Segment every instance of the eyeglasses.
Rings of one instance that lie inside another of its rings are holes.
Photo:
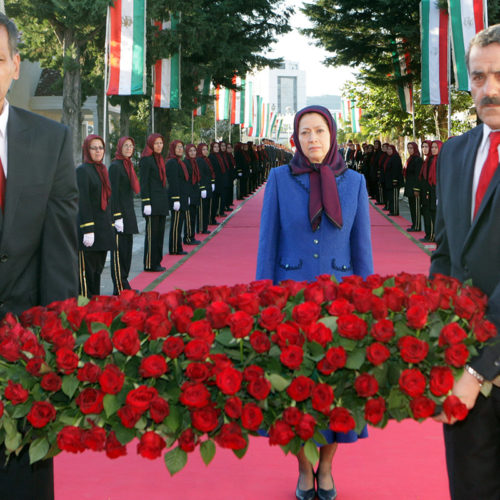
[[[132,148],[135,147],[131,144],[126,144],[122,147],[127,148]]]
[[[104,150],[104,147],[102,146],[93,146],[88,148],[90,149],[88,150],[95,151]]]

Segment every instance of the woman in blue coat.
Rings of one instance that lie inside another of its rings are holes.
[[[321,274],[333,274],[337,280],[349,275],[359,275],[365,278],[373,272],[368,196],[364,176],[346,166],[337,148],[335,123],[328,109],[320,106],[308,106],[295,115],[293,140],[296,146],[296,152],[289,164],[271,169],[265,193],[261,219],[256,279],[272,279],[275,284],[287,279],[312,281]],[[332,500],[337,496],[331,473],[332,461],[338,442],[354,442],[359,436],[353,431],[345,434],[323,431],[329,443],[321,448],[317,474],[318,489],[317,493],[320,500]],[[299,467],[299,479],[295,495],[299,499],[315,499],[314,472],[303,451],[298,455]],[[366,428],[359,437],[367,437]]]

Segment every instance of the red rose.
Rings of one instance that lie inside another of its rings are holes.
[[[287,302],[290,292],[286,287],[276,285],[272,285],[267,287],[259,292],[260,305],[264,307],[271,306],[275,306],[282,310],[286,306]]]
[[[241,417],[242,426],[246,429],[253,431],[257,431],[260,427],[263,421],[263,415],[262,411],[259,406],[253,403],[247,403],[243,408],[242,412]]]
[[[142,456],[151,460],[157,458],[161,455],[162,450],[166,447],[166,442],[160,435],[153,431],[146,431],[141,437],[140,441],[137,446],[137,452]]]
[[[379,388],[377,379],[373,376],[366,373],[362,373],[356,378],[354,382],[354,387],[359,397],[369,397],[375,395],[378,391]]]
[[[388,313],[388,310],[385,301],[379,297],[372,295],[371,313],[374,319],[378,320],[385,319]]]
[[[207,363],[191,362],[186,368],[186,373],[185,371],[187,377],[195,382],[202,382],[208,379],[210,375],[210,370]]]
[[[215,338],[215,334],[213,330],[209,321],[205,319],[201,319],[203,320],[198,320],[191,323],[188,328],[188,333],[192,338],[196,338],[201,339],[211,345]]]
[[[341,432],[346,433],[355,428],[355,422],[353,418],[348,410],[342,407],[336,407],[331,411],[330,416],[330,421],[329,428],[335,432]]]
[[[290,425],[281,420],[277,420],[269,429],[269,445],[277,445],[284,446],[288,444],[295,436],[295,435]]]
[[[427,342],[421,340],[409,335],[403,337],[398,340],[398,346],[400,350],[400,354],[403,360],[408,363],[418,363],[424,360],[427,355],[429,350],[429,346]]]
[[[3,416],[4,412],[4,404],[1,400],[0,402],[0,419]]]
[[[146,378],[150,377],[155,378],[159,378],[168,371],[168,367],[164,357],[158,354],[154,354],[149,356],[142,359],[139,369],[139,373],[141,377]]]
[[[231,367],[227,367],[218,373],[216,377],[216,384],[223,394],[229,395],[233,395],[240,390],[243,377],[243,374],[239,371]]]
[[[212,375],[216,375],[219,372],[228,367],[232,367],[233,365],[232,361],[228,357],[226,354],[219,353],[215,354],[210,354],[209,359],[213,362],[212,369]]]
[[[406,316],[408,327],[418,330],[422,328],[426,325],[428,316],[428,311],[420,306],[413,306],[407,309]]]
[[[83,432],[79,427],[71,426],[66,426],[61,429],[57,435],[57,444],[60,450],[75,453],[77,453],[85,451],[85,446],[82,440]]]
[[[333,316],[339,316],[343,315],[350,314],[355,310],[354,305],[350,303],[347,299],[343,298],[338,298],[331,303],[327,308],[328,313]]]
[[[129,405],[126,405],[117,410],[117,414],[120,419],[123,426],[127,428],[134,428],[135,425],[142,416],[142,412],[136,409]]]
[[[126,403],[134,408],[140,412],[143,413],[149,408],[152,401],[158,394],[157,388],[142,385],[130,391],[129,392],[126,397]]]
[[[105,448],[107,457],[112,459],[117,458],[121,456],[126,456],[127,452],[126,446],[122,445],[117,439],[114,431],[111,431],[108,435],[106,441]]]
[[[310,302],[317,303],[315,304],[321,305],[325,300],[325,296],[323,288],[317,283],[313,282],[313,283],[308,284],[304,290],[304,297],[305,301]]]
[[[365,282],[367,286],[371,289],[376,289],[382,287],[385,280],[378,274],[373,274],[366,277]]]
[[[467,334],[463,328],[457,323],[453,322],[446,325],[442,328],[440,334],[438,342],[439,346],[452,345],[458,344],[467,338]]]
[[[193,339],[186,344],[184,349],[184,353],[187,359],[195,361],[202,361],[206,359],[210,352],[210,346],[204,340],[200,339]]]
[[[128,310],[121,316],[121,321],[128,326],[134,327],[139,330],[143,330],[145,322],[147,318],[147,314],[145,312],[136,310]]]
[[[109,364],[105,366],[103,371],[99,377],[99,383],[103,392],[109,394],[116,394],[120,392],[123,386],[125,378],[125,374],[121,371],[119,367],[113,364]]]
[[[352,301],[354,305],[356,310],[360,313],[366,313],[371,310],[373,293],[369,288],[358,287],[353,290],[352,295]]]
[[[385,301],[387,308],[393,311],[397,312],[401,310],[404,304],[406,297],[404,292],[398,288],[392,287],[388,287],[384,289],[383,300]]]
[[[282,364],[293,370],[299,369],[302,363],[304,353],[302,348],[298,346],[294,345],[290,345],[290,346],[283,348],[280,356],[280,360]]]
[[[74,330],[78,330],[80,328],[82,320],[83,320],[87,313],[86,308],[84,307],[74,307],[67,311],[67,320],[68,322]]]
[[[410,408],[415,419],[422,419],[427,418],[431,416],[435,413],[435,402],[428,398],[424,396],[418,396],[410,401]]]
[[[365,406],[364,415],[366,421],[372,423],[370,424],[377,425],[381,421],[384,415],[386,408],[385,400],[382,397],[366,400]]]
[[[464,344],[458,344],[448,347],[445,351],[445,359],[446,363],[455,367],[460,367],[464,366],[467,361],[469,357],[469,352],[467,348]]]
[[[56,416],[56,411],[54,407],[50,402],[42,401],[37,401],[39,402],[34,402],[27,416],[27,419],[33,427],[37,428],[41,428],[45,426],[49,423],[55,420]]]
[[[278,307],[274,306],[270,306],[260,312],[259,325],[266,330],[270,331],[274,331],[282,321],[284,317],[284,315]]]
[[[307,301],[294,306],[292,312],[292,316],[293,320],[297,322],[301,327],[308,325],[317,321],[321,314],[321,309],[319,305],[313,302],[307,302]]]
[[[294,400],[299,402],[308,399],[311,395],[315,384],[313,380],[305,376],[301,375],[292,380],[291,384],[287,388],[287,394]]]
[[[206,309],[206,317],[214,329],[220,329],[227,326],[228,317],[231,313],[231,309],[229,305],[224,302],[216,301],[209,305]]]
[[[191,322],[191,320],[194,314],[192,308],[186,305],[180,305],[171,312],[170,318],[179,333],[186,333]]]
[[[108,327],[110,326],[114,318],[113,313],[105,311],[99,311],[95,312],[88,312],[85,316],[85,320],[87,324],[87,328],[89,332],[92,332],[92,323],[100,323],[105,325]]]
[[[0,355],[5,359],[10,362],[16,362],[21,356],[19,341],[13,337],[8,337],[0,342]]]
[[[86,448],[95,451],[103,451],[105,446],[106,438],[106,431],[102,428],[98,426],[94,425],[91,429],[83,431],[82,436],[82,441]]]
[[[191,422],[193,426],[198,430],[202,432],[211,432],[217,427],[218,423],[218,416],[217,411],[213,408],[209,406],[205,406],[204,408],[196,409],[191,412]]]
[[[223,448],[238,450],[243,449],[247,447],[247,442],[243,436],[240,426],[234,422],[222,424],[220,431],[215,438],[216,443]]]
[[[26,364],[26,371],[32,375],[37,377],[41,375],[40,372],[42,365],[44,361],[42,358],[36,357],[35,358],[31,358]]]
[[[151,418],[155,423],[162,423],[165,418],[169,415],[169,403],[164,399],[158,396],[154,397],[150,404],[149,410]]]
[[[271,388],[271,384],[267,379],[263,377],[259,377],[252,380],[248,383],[247,390],[249,394],[253,397],[258,400],[262,400],[266,399],[270,392]]]
[[[210,299],[209,295],[205,292],[200,290],[197,290],[192,292],[187,293],[187,297],[186,298],[188,303],[193,309],[197,309],[206,308],[210,303]]]
[[[323,383],[317,383],[313,389],[311,394],[312,406],[315,410],[325,414],[329,413],[332,404],[334,400],[334,393],[332,388],[330,385]]]
[[[91,388],[87,388],[82,390],[75,400],[80,409],[83,414],[100,414],[103,409],[103,402],[104,394],[102,391]]]
[[[295,427],[295,431],[298,437],[304,441],[306,441],[314,436],[314,430],[316,426],[316,421],[312,415],[304,414]]]
[[[276,332],[271,338],[272,341],[280,346],[281,349],[289,345],[295,345],[302,346],[306,340],[300,331],[299,327],[296,323],[289,321],[278,325]]]
[[[135,356],[140,349],[140,341],[138,332],[136,328],[132,327],[127,327],[122,329],[116,330],[113,335],[113,344],[116,349],[121,352],[128,356]]]
[[[73,333],[65,328],[59,328],[52,333],[52,337],[49,341],[54,345],[54,351],[62,347],[66,347],[69,349],[73,350],[75,346],[75,337],[73,337]],[[22,351],[27,350],[26,348]]]
[[[366,354],[367,358],[372,364],[376,366],[380,365],[386,361],[390,356],[390,351],[383,343],[375,342],[369,346],[367,346],[366,350]]]
[[[394,335],[394,325],[392,321],[387,319],[380,319],[377,323],[373,324],[370,333],[373,338],[378,341],[386,343],[390,341]]]
[[[236,338],[243,338],[249,335],[253,328],[254,318],[247,313],[243,311],[237,311],[229,315],[228,320],[228,324],[230,328],[232,335]]]
[[[347,354],[345,350],[341,345],[337,347],[333,347],[329,348],[325,355],[325,359],[335,372],[335,370],[343,368],[345,366],[347,359]]]
[[[179,446],[182,450],[188,453],[194,451],[196,444],[195,435],[192,429],[188,428],[183,431],[180,435],[178,440]]]
[[[267,335],[263,332],[257,330],[253,332],[250,336],[250,343],[253,349],[258,353],[263,353],[268,352],[271,346],[271,343]]]
[[[171,332],[172,326],[171,322],[162,315],[160,314],[154,314],[148,317],[145,323],[144,328],[144,332],[149,335],[151,340],[156,340],[160,338],[166,338],[169,334]]]
[[[455,395],[449,395],[445,400],[443,404],[443,410],[450,421],[453,418],[460,420],[464,420],[468,414],[468,410],[466,405]]]
[[[339,335],[343,337],[355,340],[361,340],[366,336],[367,332],[367,325],[365,321],[357,316],[353,314],[343,315],[337,318],[337,327]]]
[[[172,359],[176,358],[183,352],[184,348],[184,343],[181,337],[173,337],[171,336],[166,339],[163,344],[162,349],[166,356]]]
[[[240,418],[242,414],[242,410],[243,406],[240,398],[236,396],[228,398],[224,406],[224,411],[230,418],[235,419]]]
[[[202,383],[185,383],[182,387],[182,392],[179,399],[180,402],[185,405],[192,408],[201,408],[207,405],[210,401],[210,393]]]
[[[287,407],[283,412],[283,419],[285,422],[291,426],[293,426],[297,425],[301,418],[303,414],[297,407]]]
[[[431,393],[437,396],[441,396],[445,395],[453,388],[454,382],[454,377],[452,372],[450,368],[446,367],[440,367],[436,366],[431,368],[430,375],[430,379],[429,386]]]
[[[107,331],[105,330],[99,330],[98,332],[94,333],[85,341],[84,346],[84,352],[90,356],[101,359],[105,358],[112,353],[113,347],[111,340]]]
[[[98,382],[101,371],[100,367],[88,361],[83,367],[79,369],[77,375],[77,379],[82,382],[89,382],[94,383]]]
[[[325,349],[327,344],[332,341],[332,331],[322,323],[313,323],[304,328],[307,338],[309,342],[316,342],[320,344]]]
[[[401,374],[399,380],[399,385],[401,390],[410,396],[413,397],[421,396],[424,393],[426,385],[426,381],[425,377],[420,370],[415,368],[413,369],[405,369]]]
[[[264,370],[260,366],[254,365],[249,365],[249,366],[245,368],[243,373],[243,377],[245,381],[249,382],[252,380],[259,378],[264,377]]]
[[[454,298],[455,313],[460,317],[465,319],[470,320],[478,309],[476,303],[470,298],[465,295],[459,295]]]
[[[29,398],[29,392],[19,383],[15,383],[10,379],[6,388],[5,389],[4,394],[5,398],[11,401],[12,405],[16,405],[24,403]]]
[[[491,322],[487,320],[480,320],[475,323],[474,328],[474,334],[476,338],[479,342],[485,342],[489,339],[495,337],[497,334],[497,330],[495,325]]]
[[[51,372],[44,375],[41,380],[41,386],[44,390],[52,392],[56,392],[60,390],[62,386],[62,379],[58,375],[53,372]]]
[[[244,292],[235,297],[234,302],[234,306],[239,310],[244,311],[253,316],[257,315],[259,311],[259,298],[257,294],[249,292]]]
[[[77,368],[79,359],[76,353],[71,350],[67,348],[59,348],[56,353],[56,362],[58,370],[66,374],[70,374],[74,372]]]

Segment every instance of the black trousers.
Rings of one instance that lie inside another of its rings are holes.
[[[90,298],[95,295],[100,295],[100,281],[106,258],[107,251],[102,251],[80,250],[79,253],[79,294],[86,297]]]
[[[113,284],[113,294],[117,295],[122,291],[126,289],[132,289],[128,281],[132,258],[133,240],[133,234],[116,233],[116,249],[112,252],[111,261],[111,273]]]
[[[412,228],[416,231],[421,231],[421,214],[420,199],[420,195],[416,196],[412,194],[407,197],[409,206],[412,224]]]
[[[490,397],[486,398],[480,394],[473,409],[469,413],[466,419],[453,425],[444,425],[444,433],[450,493],[452,500],[500,500],[500,388],[494,386]]]
[[[152,215],[150,216],[145,216],[146,221],[144,251],[144,269],[153,269],[161,265],[161,263],[163,256],[163,246],[165,230],[166,216],[162,215]]]
[[[198,207],[197,225],[196,229],[198,233],[205,232],[208,230],[209,219],[210,211],[210,206],[211,198],[202,198]]]
[[[393,188],[390,192],[391,196],[389,204],[390,214],[393,215],[398,216],[399,214],[399,201],[400,187],[398,186],[393,186]]]
[[[435,234],[436,203],[436,194],[435,187],[431,187],[431,188],[421,192],[421,203],[425,234],[426,238],[434,242]]]
[[[24,447],[20,454],[16,457],[14,453],[10,455],[9,463],[5,466],[5,449],[3,445],[0,448],[0,498],[3,500],[54,500],[53,460],[49,459],[37,462],[31,466],[29,462],[29,447]]]
[[[184,222],[185,215],[185,211],[181,210],[176,211],[171,209],[170,227],[169,240],[169,254],[176,254],[183,251],[182,242],[182,229]]]
[[[215,191],[213,194],[212,203],[213,213],[214,217],[216,216],[220,216],[225,213],[224,212],[223,202],[222,195],[220,192]]]
[[[183,238],[184,243],[190,243],[194,239],[195,231],[195,227],[197,207],[191,204],[185,212],[183,232],[184,237]]]
[[[217,225],[218,223],[215,217],[216,217],[215,208],[215,197],[214,195],[210,198],[209,205],[209,225]]]

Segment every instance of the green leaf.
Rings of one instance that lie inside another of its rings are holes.
[[[62,390],[64,394],[65,394],[71,399],[74,395],[79,385],[79,382],[75,375],[66,375],[64,376],[63,377],[62,386]]]
[[[49,443],[45,437],[41,437],[33,441],[30,446],[29,449],[30,464],[34,464],[33,463],[43,459],[48,453],[50,447]]]
[[[307,346],[308,348],[309,353],[309,357],[313,360],[317,362],[323,358],[325,353],[325,350],[319,343],[315,342],[309,342]]]
[[[350,352],[354,350],[358,344],[357,341],[350,339],[345,338],[340,336],[339,343],[347,352]]]
[[[128,443],[133,440],[136,436],[136,433],[134,429],[132,429],[126,428],[120,425],[121,426],[116,426],[115,432],[116,436],[116,437],[121,444],[124,445]]]
[[[20,445],[22,441],[22,436],[20,433],[16,433],[12,435],[7,435],[5,439],[5,445],[8,451],[15,451]]]
[[[325,437],[320,431],[316,429],[314,434],[313,439],[319,444],[326,445],[328,444]]]
[[[235,456],[241,459],[244,457],[248,449],[248,443],[247,441],[247,445],[245,448],[237,450],[232,450]]]
[[[12,436],[17,433],[17,422],[11,419],[8,415],[4,413],[3,417],[1,420],[7,436]]]
[[[337,328],[337,319],[339,318],[332,316],[327,316],[322,318],[317,322],[322,323],[326,326],[333,332],[335,332]]]
[[[365,350],[363,349],[357,349],[348,355],[346,363],[346,368],[356,370],[360,369],[363,364],[365,360]]]
[[[397,387],[393,387],[387,399],[387,404],[388,410],[393,410],[403,408],[406,406],[408,399]]]
[[[314,465],[318,462],[319,458],[319,451],[317,445],[311,440],[309,440],[305,443],[304,448],[304,452],[307,458],[314,468]]]
[[[174,433],[178,430],[180,423],[180,418],[179,411],[177,406],[171,405],[170,408],[170,412],[166,419],[164,421],[165,425]]]
[[[117,395],[110,394],[106,394],[103,399],[103,406],[107,417],[109,417],[117,412],[117,411],[121,406],[121,405],[116,396]]]
[[[171,475],[172,476],[178,472],[183,469],[187,462],[187,453],[178,447],[164,454],[164,459],[165,463],[168,470]]]
[[[200,446],[200,453],[203,460],[206,466],[207,465],[208,466],[214,457],[216,452],[216,448],[214,443],[211,439],[206,441],[202,442]]]
[[[230,345],[234,346],[236,344],[236,340],[233,336],[229,328],[225,328],[220,331],[220,332],[216,337],[216,342],[222,345],[226,346],[230,346]]]
[[[90,301],[90,299],[86,297],[82,296],[78,296],[77,303],[78,306],[81,307],[86,306]]]
[[[31,408],[32,404],[30,401],[26,401],[26,402],[15,406],[15,407],[11,415],[12,418],[17,419],[25,417],[29,412]]]
[[[283,377],[277,374],[273,373],[267,377],[269,381],[270,381],[273,388],[279,392],[283,391],[290,385],[291,381],[286,379]]]

